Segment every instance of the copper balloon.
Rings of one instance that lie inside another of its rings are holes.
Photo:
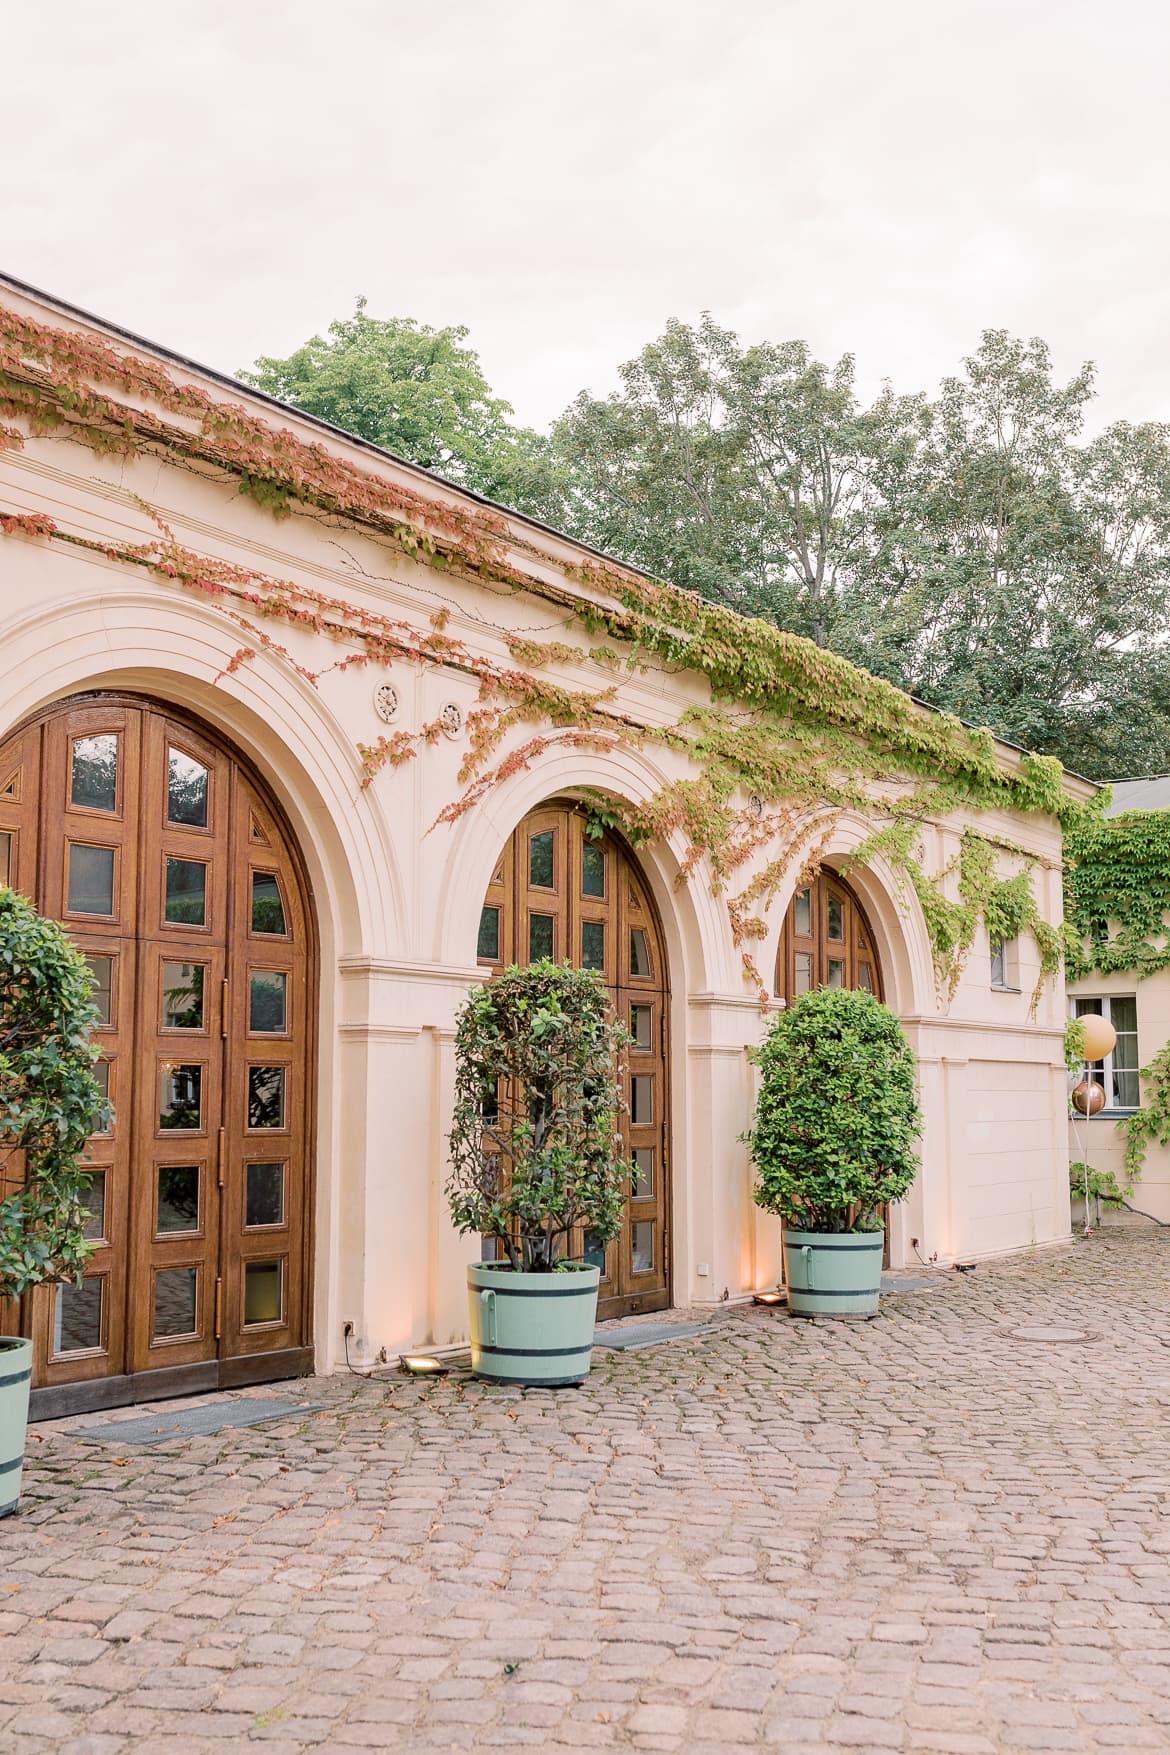
[[[1116,1030],[1110,1021],[1098,1014],[1083,1014],[1078,1020],[1082,1027],[1083,1032],[1085,1059],[1090,1062],[1099,1061],[1112,1052],[1117,1040]]]
[[[1105,1104],[1106,1095],[1102,1086],[1095,1081],[1083,1080],[1072,1090],[1071,1099],[1074,1108],[1082,1115],[1091,1116],[1099,1113]]]

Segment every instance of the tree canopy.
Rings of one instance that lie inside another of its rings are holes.
[[[582,391],[546,437],[512,423],[510,405],[494,396],[462,328],[434,330],[406,319],[374,320],[359,299],[355,314],[284,359],[261,359],[246,381],[682,587],[815,640],[926,700],[1099,779],[1162,770],[1170,764],[1170,427],[1152,422],[1091,428],[1092,366],[1060,380],[1045,342],[991,329],[934,397],[885,389],[867,406],[859,399],[852,356],[826,365],[801,341],[745,343],[706,314],[696,326],[674,321],[620,370],[620,388],[604,399]]]
[[[353,316],[330,323],[326,337],[315,335],[285,359],[263,355],[252,370],[237,375],[248,384],[487,497],[554,521],[561,514],[555,467],[548,439],[513,423],[511,406],[492,392],[475,351],[464,345],[469,331],[461,325],[435,329],[408,318],[377,319],[367,314],[365,298],[358,298]]]

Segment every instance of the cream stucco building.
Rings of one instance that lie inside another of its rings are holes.
[[[1105,1107],[1097,1117],[1070,1119],[1070,1157],[1073,1162],[1086,1162],[1095,1170],[1111,1173],[1120,1187],[1125,1187],[1125,1139],[1120,1125],[1143,1104],[1141,1073],[1170,1042],[1170,968],[1146,975],[1132,969],[1103,974],[1095,970],[1070,984],[1069,1009],[1071,1015],[1099,1012],[1109,1018],[1117,1032],[1117,1046],[1104,1062],[1089,1070],[1091,1078],[1105,1089]],[[1170,1223],[1170,1149],[1151,1139],[1146,1151],[1139,1184],[1129,1197],[1132,1205],[1164,1223]],[[1170,776],[1113,783],[1110,815],[1170,809]],[[1123,1210],[1100,1208],[1100,1222],[1108,1224],[1143,1223]],[[1097,1202],[1093,1202],[1089,1221],[1098,1221]],[[1073,1202],[1078,1219],[1083,1213],[1083,1201]]]
[[[68,924],[99,970],[115,1132],[95,1145],[94,1259],[85,1289],[39,1295],[20,1319],[36,1334],[42,1411],[338,1366],[345,1319],[354,1321],[354,1360],[465,1336],[464,1265],[478,1250],[449,1227],[442,1193],[456,1012],[469,987],[529,948],[596,960],[623,1005],[639,1008],[646,1070],[630,1127],[646,1167],[602,1294],[611,1312],[745,1298],[780,1275],[779,1225],[754,1209],[743,1133],[754,1101],[750,1051],[765,1023],[725,909],[702,865],[679,884],[688,842],[677,829],[632,851],[615,835],[587,854],[578,801],[588,791],[642,803],[690,769],[665,742],[597,748],[567,735],[543,743],[448,823],[480,703],[476,670],[427,662],[321,667],[321,635],[290,616],[264,624],[216,579],[279,578],[430,637],[458,640],[479,666],[514,664],[516,641],[560,639],[591,557],[567,539],[510,513],[497,522],[514,579],[478,579],[381,540],[368,524],[294,501],[285,518],[241,491],[228,433],[217,462],[188,442],[199,423],[149,388],[156,370],[217,406],[235,405],[438,520],[482,509],[448,484],[13,282],[0,282],[0,306],[43,328],[106,344],[137,367],[38,436],[16,408],[0,422],[21,435],[0,456],[0,848],[15,884]],[[835,877],[873,825],[862,810],[827,812],[822,879],[788,877],[770,903],[754,958],[775,995],[802,954],[822,957],[813,977],[879,987],[919,1056],[925,1121],[922,1177],[890,1222],[891,1263],[979,1256],[1058,1241],[1069,1234],[1063,984],[1050,981],[1030,1013],[1038,956],[1027,938],[1011,948],[996,985],[982,928],[952,996],[940,995],[923,911],[882,857]],[[1045,920],[1061,920],[1060,829],[1052,816],[956,811],[922,828],[924,865],[941,873],[969,825],[1030,855]],[[612,711],[660,727],[710,698],[706,679],[650,660],[612,674]],[[171,544],[204,558],[210,589],[191,589],[133,552]],[[363,752],[426,729],[417,758],[375,766]],[[150,443],[94,446],[118,405]],[[569,690],[597,690],[597,665],[565,655],[556,677]],[[518,724],[501,747],[518,750],[533,730]]]

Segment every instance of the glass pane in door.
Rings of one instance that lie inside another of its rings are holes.
[[[605,1273],[606,1259],[606,1246],[595,1231],[589,1229],[585,1235],[583,1257],[585,1262],[589,1265],[598,1267],[603,1277]]]
[[[276,1260],[265,1262],[248,1262],[245,1267],[245,1301],[244,1324],[248,1326],[281,1321],[282,1314],[283,1261]]]
[[[248,1103],[247,1126],[255,1130],[283,1130],[285,1123],[285,1068],[269,1066],[254,1066],[249,1068],[248,1081]]]
[[[86,959],[94,979],[93,1003],[97,1009],[97,1025],[102,1026],[110,1026],[112,1019],[112,980],[113,958],[109,956],[99,956],[86,953]]]
[[[72,745],[70,801],[71,807],[113,812],[117,805],[117,768],[118,738],[116,733],[76,738]]]
[[[285,1216],[285,1166],[283,1162],[252,1162],[247,1165],[246,1208],[245,1225],[249,1228],[259,1228],[283,1225]]]
[[[157,1340],[194,1336],[197,1332],[198,1267],[193,1265],[155,1270],[154,1335]]]
[[[253,970],[250,978],[249,1031],[258,1034],[283,1034],[287,1028],[287,974],[281,971]]]
[[[537,914],[532,914],[529,921],[529,960],[535,962],[545,959],[551,959],[554,955],[554,917]]]
[[[582,890],[583,896],[601,899],[605,897],[605,874],[606,856],[604,850],[600,846],[586,842],[583,848]]]
[[[169,750],[167,819],[173,825],[207,828],[208,823],[209,771],[203,764],[179,750],[173,748]]]
[[[85,914],[110,918],[114,913],[115,849],[73,842],[68,849],[68,871],[67,908],[70,913]]]
[[[605,965],[605,922],[585,921],[582,924],[582,968],[604,971]]]
[[[285,935],[286,927],[283,903],[278,879],[274,873],[254,871],[252,875],[251,918],[251,929],[254,934],[267,935]]]
[[[103,1338],[104,1292],[106,1279],[104,1275],[84,1280],[80,1286],[64,1284],[56,1286],[54,1299],[53,1351],[55,1355],[100,1350]]]
[[[164,1164],[157,1167],[157,1208],[156,1231],[159,1235],[197,1232],[199,1228],[200,1184],[200,1170],[198,1165],[176,1165]]]
[[[159,1079],[159,1127],[164,1130],[197,1131],[202,1128],[202,1065],[197,1063],[167,1063],[161,1065]]]
[[[634,1199],[645,1199],[652,1198],[654,1193],[654,1160],[655,1154],[653,1148],[636,1148],[633,1153],[634,1180],[632,1187],[632,1195]]]
[[[550,830],[533,835],[530,840],[530,886],[552,889],[554,881],[554,832]]]
[[[651,1076],[635,1076],[631,1080],[630,1120],[635,1125],[649,1124],[653,1122],[653,1080]]]
[[[82,1194],[81,1203],[85,1215],[84,1235],[87,1240],[102,1239],[105,1235],[105,1193],[106,1171],[96,1171],[91,1174]]]
[[[477,958],[489,961],[498,961],[500,956],[500,907],[488,905],[482,908],[477,945]]]
[[[206,863],[168,857],[166,861],[165,919],[170,923],[199,927],[206,925],[206,888],[207,868]]]
[[[164,962],[162,968],[163,1007],[162,1024],[163,1030],[183,1030],[202,1031],[204,1027],[204,992],[206,972],[205,966],[188,963]]]

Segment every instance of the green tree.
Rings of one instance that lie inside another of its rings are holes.
[[[531,430],[514,425],[510,404],[493,395],[475,351],[464,344],[469,331],[460,325],[436,329],[406,318],[378,319],[366,314],[366,301],[359,297],[353,317],[331,323],[326,336],[316,335],[286,358],[262,356],[251,370],[237,373],[244,382],[487,497],[554,522],[562,513],[560,487],[548,440]]]
[[[1170,747],[1170,427],[1119,423],[1089,439],[1083,436],[1094,376],[1089,365],[1060,383],[1046,344],[991,329],[935,399],[886,390],[866,409],[858,404],[850,355],[829,368],[799,342],[745,346],[706,315],[697,328],[676,322],[622,369],[622,389],[607,400],[580,395],[553,431],[571,486],[566,511],[574,534],[673,582],[812,638],[931,702],[1088,773],[1109,778],[1166,767]]]
[[[758,1176],[754,1197],[759,1206],[779,1216],[787,1228],[823,1232],[881,1229],[880,1206],[905,1197],[920,1167],[915,1145],[922,1124],[916,1092],[916,1061],[896,1016],[870,993],[823,989],[802,995],[772,1020],[765,1041],[755,1055],[762,1076],[749,1145]]]
[[[871,426],[857,408],[851,355],[830,368],[815,360],[803,341],[744,347],[706,314],[697,328],[676,321],[621,370],[623,390],[601,401],[583,392],[554,428],[554,441],[572,483],[567,512],[576,535],[678,585],[829,644],[837,626],[854,553],[864,531]]]
[[[1163,649],[1170,622],[1170,431],[1157,425],[1116,424],[1086,442],[1082,435],[1094,377],[1087,364],[1066,383],[1056,381],[1047,345],[987,331],[961,376],[945,379],[937,402],[885,395],[871,413],[883,440],[873,446],[872,498],[864,561],[854,579],[851,656],[868,654],[871,665],[925,699],[1084,771],[1110,776],[1165,765],[1170,729],[1170,672]]]
[[[619,1232],[631,1180],[618,1125],[622,1105],[621,1062],[630,1037],[611,1012],[608,991],[599,973],[542,960],[526,968],[510,967],[486,987],[472,993],[459,1014],[455,1041],[456,1081],[447,1194],[454,1225],[462,1233],[494,1238],[503,1245],[513,1269],[550,1272],[570,1253],[574,1231],[586,1225],[602,1246]]]
[[[57,924],[43,919],[13,890],[0,886],[0,1296],[14,1297],[45,1281],[80,1279],[89,1248],[84,1239],[83,1193],[89,1179],[80,1162],[89,1137],[110,1115],[92,1071],[95,1054],[89,1032],[97,1014],[92,1003],[93,979],[86,961]]]

